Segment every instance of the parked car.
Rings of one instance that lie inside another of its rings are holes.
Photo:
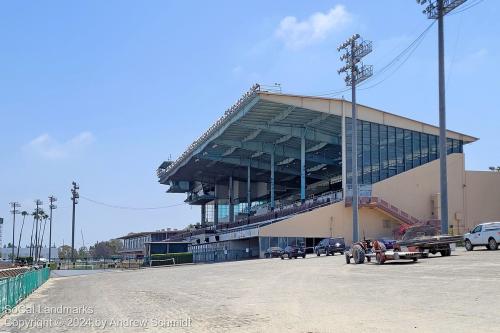
[[[336,251],[342,255],[343,255],[345,250],[345,243],[344,238],[340,237],[335,237],[337,238],[326,238],[320,241],[314,248],[314,251],[318,257],[322,254],[331,255],[329,254],[334,255]]]
[[[286,246],[282,253],[280,257],[281,257],[282,261],[286,256],[288,259],[292,259],[292,258],[296,259],[299,257],[305,258],[306,256],[305,249],[301,247],[295,246]]]
[[[383,238],[378,240],[378,241],[384,245],[387,250],[392,249],[394,249],[394,245],[398,242],[397,241],[392,239]]]
[[[475,227],[468,233],[464,235],[465,245],[466,251],[472,251],[475,246],[486,246],[487,249],[492,250],[497,250],[500,242],[500,222],[489,222],[480,224]]]
[[[280,257],[283,252],[283,249],[279,247],[270,247],[265,251],[264,256],[266,258],[276,258]]]

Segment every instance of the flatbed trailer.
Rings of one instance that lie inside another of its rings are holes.
[[[463,236],[439,235],[441,236],[426,236],[405,240],[397,241],[395,247],[397,249],[401,251],[413,251],[422,253],[422,257],[428,257],[429,253],[432,254],[440,253],[442,257],[443,256],[450,256],[452,251],[455,250],[456,243],[463,241]]]
[[[422,253],[417,251],[401,251],[397,249],[391,250],[386,250],[382,242],[365,240],[364,241],[353,244],[352,248],[345,252],[346,263],[350,264],[352,258],[355,264],[361,264],[366,261],[371,262],[373,258],[375,262],[380,265],[392,260],[411,260],[415,263],[422,255]]]

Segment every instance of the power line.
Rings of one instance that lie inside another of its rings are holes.
[[[166,209],[179,206],[185,205],[185,203],[182,203],[164,206],[148,207],[138,207],[124,206],[106,203],[101,201],[96,200],[80,195],[80,198],[92,203],[110,208],[126,210],[153,210]]]
[[[395,64],[403,58],[403,61],[389,76],[371,86],[363,88],[363,90],[369,89],[377,86],[394,74],[408,59],[411,56],[421,43],[425,36],[435,23],[434,21],[426,27],[408,46],[399,53],[388,63],[379,70],[369,79],[364,82],[360,83],[359,86],[365,85],[370,82],[374,81],[373,79],[380,76],[391,68]],[[331,96],[335,96],[351,90],[348,88],[317,94],[312,94],[310,95],[321,97]]]
[[[448,15],[451,15],[449,16],[461,13],[470,9],[476,6],[485,0],[478,0],[475,2],[473,2],[469,4],[469,5],[465,7],[460,10],[456,11],[454,11]]]
[[[412,55],[418,48],[424,39],[424,38],[426,34],[433,25],[434,25],[435,21],[433,21],[427,28],[419,37],[420,38],[416,40],[417,42],[416,43],[412,43],[412,49],[408,48],[404,51],[409,50],[409,51],[405,56],[401,62],[395,67],[393,71],[388,74],[387,76],[375,83],[367,87],[359,88],[361,90],[365,90],[370,89],[379,85],[384,82],[395,74],[409,59]],[[390,68],[386,66],[388,68],[383,70],[383,72]]]

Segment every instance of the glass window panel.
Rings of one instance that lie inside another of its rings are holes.
[[[421,163],[421,159],[420,148],[421,150],[420,143],[420,133],[418,132],[412,132],[412,136],[413,158],[413,167],[418,167]]]
[[[424,164],[428,162],[429,160],[429,135],[424,133],[422,133],[421,136],[421,143],[420,141],[421,147],[421,163]]]
[[[396,129],[396,149],[397,169],[397,174],[401,173],[405,171],[404,152],[404,133],[403,129],[397,128]]]
[[[447,139],[447,154],[451,154],[453,151],[453,144],[452,139],[448,138]]]
[[[438,137],[433,135],[430,135],[429,138],[429,161],[432,161],[438,158]]]
[[[380,180],[382,180],[388,178],[388,130],[387,126],[383,125],[380,125],[379,129],[380,149]]]
[[[412,169],[413,165],[412,141],[412,132],[409,130],[404,130],[404,145],[405,165],[405,170],[408,170]]]
[[[370,147],[371,153],[371,181],[365,182],[366,183],[374,183],[379,181],[380,165],[380,152],[379,129],[379,125],[372,123],[371,126],[371,143]]]

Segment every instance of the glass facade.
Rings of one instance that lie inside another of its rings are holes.
[[[358,120],[358,184],[372,184],[387,178],[435,160],[439,158],[438,143],[438,136],[405,129]],[[352,170],[352,118],[346,118],[346,152],[347,184],[351,184]],[[463,153],[463,141],[447,138],[447,153]]]

